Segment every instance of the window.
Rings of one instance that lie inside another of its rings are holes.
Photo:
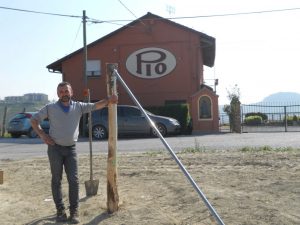
[[[100,60],[88,60],[87,63],[87,76],[90,77],[100,76],[101,74],[101,64]]]
[[[199,118],[202,119],[210,119],[212,118],[211,105],[211,99],[207,96],[202,96],[199,101]]]
[[[141,111],[138,109],[131,107],[125,108],[124,106],[123,111],[125,116],[130,117],[140,117],[141,115]]]

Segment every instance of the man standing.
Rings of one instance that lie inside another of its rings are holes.
[[[79,185],[77,159],[76,147],[75,147],[79,132],[79,122],[82,115],[91,111],[103,108],[109,104],[116,104],[118,100],[117,96],[113,95],[108,98],[99,101],[95,103],[87,103],[72,101],[73,91],[70,83],[66,82],[60,82],[57,87],[57,94],[59,98],[57,102],[48,104],[38,111],[39,112],[32,117],[31,122],[32,127],[39,136],[48,146],[48,155],[52,177],[51,184],[52,193],[57,211],[56,222],[67,222],[67,217],[62,196],[61,184],[63,169],[64,168],[66,173],[69,186],[69,194],[70,214],[69,221],[74,224],[79,223],[78,204],[79,206]],[[50,124],[49,135],[44,132],[40,126],[40,122],[46,118],[48,118]]]

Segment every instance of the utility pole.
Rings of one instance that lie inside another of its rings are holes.
[[[89,96],[89,92],[87,82],[87,54],[86,35],[86,12],[87,11],[83,10],[83,15],[82,19],[83,23],[83,74],[84,88],[83,92],[84,102],[88,102]],[[86,114],[84,114],[82,120],[82,136],[85,136],[87,120],[87,118]]]
[[[87,53],[86,36],[86,12],[87,11],[83,10],[83,42],[84,58],[83,66],[84,76],[84,83],[85,87],[83,88],[87,89]]]

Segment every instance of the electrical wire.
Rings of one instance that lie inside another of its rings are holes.
[[[221,14],[204,15],[192,16],[173,17],[166,17],[162,18],[152,19],[150,20],[164,20],[168,19],[170,20],[185,19],[204,18],[218,17],[235,16],[245,15],[258,14],[272,13],[288,11],[295,11],[300,10],[300,8],[288,8],[284,9],[280,9],[266,10],[260,11],[242,12],[233,13]],[[129,22],[133,20],[123,19],[124,20],[119,19],[121,20],[116,20],[102,21],[102,23],[109,22]]]
[[[135,17],[137,20],[137,16],[124,4],[121,0],[118,0],[120,3],[121,4]],[[141,23],[142,24],[145,26],[147,25],[141,20],[139,20]]]
[[[220,14],[204,15],[192,16],[172,17],[168,17],[153,19],[156,20],[163,20],[167,19],[171,20],[184,19],[205,18],[218,17],[235,16],[246,15],[256,14],[273,13],[277,12],[294,11],[300,10],[299,6],[294,8],[276,9],[259,11],[243,12],[232,13]],[[29,10],[13,8],[0,6],[0,9],[10,10],[19,11],[23,12],[40,14],[56,16],[68,17],[75,18],[82,18],[82,16],[72,15],[54,13],[44,12]],[[129,19],[108,20],[100,20],[96,19],[88,18],[88,21],[92,23],[108,23],[120,25],[124,25],[123,24],[119,24],[116,22],[130,22],[133,20]],[[118,1],[129,11],[136,17],[120,0]]]
[[[208,15],[196,16],[187,16],[181,17],[165,18],[166,19],[187,19],[200,18],[217,17],[233,16],[246,15],[257,14],[272,13],[276,12],[293,11],[300,10],[300,8],[289,8],[285,9],[280,9],[266,10],[260,11],[242,12],[235,13],[219,14]]]
[[[82,25],[81,21],[78,27],[78,31],[77,29],[76,35],[72,44],[70,52],[72,50],[76,41],[80,30]]]
[[[89,18],[88,17],[87,22],[96,24],[103,23],[107,23],[120,26],[124,26],[124,24],[119,23],[115,22],[105,21],[100,20],[91,18]],[[125,25],[126,26],[130,27],[131,26]],[[127,21],[131,21],[133,20],[129,20]]]
[[[118,0],[121,5],[122,3],[122,6],[126,8],[136,19],[137,17],[125,4],[120,0]]]
[[[70,15],[62,14],[54,13],[44,12],[29,10],[21,9],[6,7],[0,6],[0,9],[3,9],[17,11],[30,13],[41,14],[47,15],[58,16],[67,17],[78,18],[82,18],[82,16]]]

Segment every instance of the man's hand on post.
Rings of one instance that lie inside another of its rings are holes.
[[[107,98],[108,104],[117,104],[118,102],[118,96],[113,94],[114,95],[112,95]]]

